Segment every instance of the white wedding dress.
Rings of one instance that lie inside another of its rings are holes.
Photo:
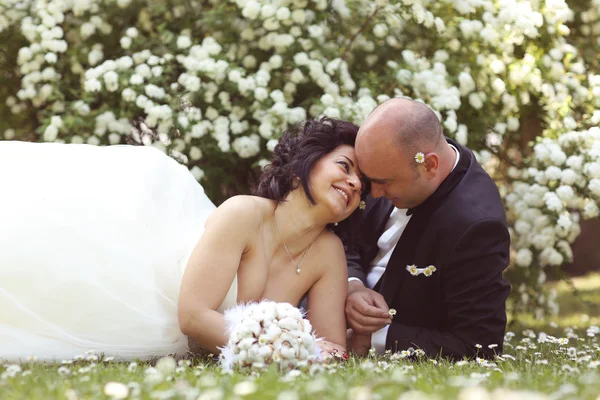
[[[73,145],[0,141],[0,359],[19,361],[34,355],[39,360],[56,360],[69,359],[90,350],[120,359],[145,359],[168,354],[186,355],[188,340],[179,329],[177,311],[179,289],[187,260],[203,231],[205,219],[216,208],[186,168],[153,147]],[[237,294],[237,277],[218,311],[235,306]]]

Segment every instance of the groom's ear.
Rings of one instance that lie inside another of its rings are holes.
[[[426,173],[427,178],[429,179],[433,179],[437,174],[439,166],[439,157],[437,153],[433,152],[432,152],[425,155],[425,161],[423,165],[424,165]]]

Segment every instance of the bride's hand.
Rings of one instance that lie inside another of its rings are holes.
[[[342,360],[347,360],[349,357],[346,349],[342,346],[332,342],[324,340],[319,340],[317,344],[319,348],[321,356],[323,360],[327,361],[331,358]]]

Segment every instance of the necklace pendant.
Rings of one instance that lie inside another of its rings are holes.
[[[300,274],[301,271],[300,266],[297,266],[296,272],[298,273],[296,274]]]

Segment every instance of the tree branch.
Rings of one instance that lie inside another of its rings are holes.
[[[372,14],[366,18],[363,24],[359,30],[353,35],[348,44],[345,48],[342,54],[341,59],[344,60],[348,52],[352,46],[352,45],[358,36],[365,31],[371,21],[376,15],[380,9],[379,7],[376,7]]]

